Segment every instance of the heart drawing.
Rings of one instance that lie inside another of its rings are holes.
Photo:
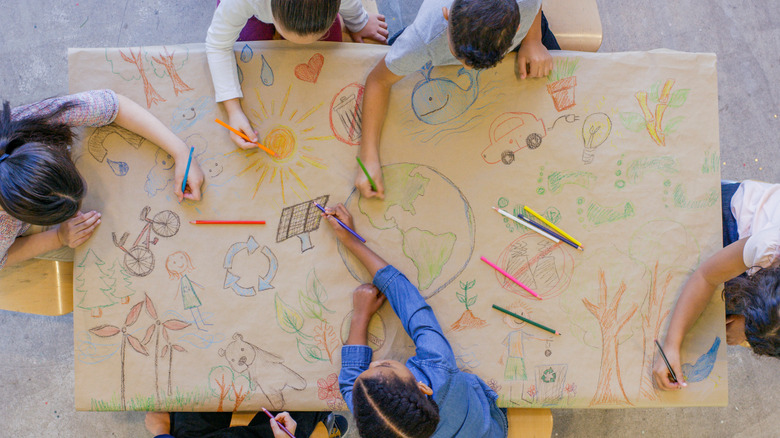
[[[307,63],[297,65],[294,70],[295,76],[299,79],[307,82],[316,83],[318,77],[324,62],[324,56],[316,52],[309,60]]]

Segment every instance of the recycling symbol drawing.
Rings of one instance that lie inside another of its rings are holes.
[[[232,289],[238,296],[254,296],[258,292],[270,289],[273,289],[272,282],[276,274],[278,267],[278,260],[272,251],[266,246],[262,247],[261,253],[266,256],[269,262],[268,271],[263,275],[258,274],[257,282],[257,286],[245,287],[239,284],[241,277],[231,272],[234,257],[241,252],[245,251],[250,255],[254,253],[260,246],[253,236],[250,236],[246,242],[235,242],[227,251],[224,262],[224,267],[226,270],[226,276],[223,289]]]
[[[556,381],[556,374],[552,368],[548,368],[542,373],[541,380],[546,383],[552,383]]]

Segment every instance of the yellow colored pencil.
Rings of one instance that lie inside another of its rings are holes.
[[[541,221],[548,226],[570,240],[581,248],[585,249],[580,242],[570,235],[546,219],[534,211],[528,206],[524,206],[524,210]]]

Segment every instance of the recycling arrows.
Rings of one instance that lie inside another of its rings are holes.
[[[267,257],[269,261],[269,265],[268,270],[265,275],[258,275],[257,283],[257,287],[244,287],[238,284],[241,279],[240,277],[231,272],[233,258],[239,253],[245,249],[251,256],[260,246],[253,236],[250,236],[246,242],[238,242],[231,245],[226,254],[223,267],[226,269],[226,276],[223,289],[232,289],[238,296],[254,296],[259,291],[267,290],[274,288],[271,284],[276,274],[278,267],[278,260],[271,250],[266,246],[262,247],[261,253]]]

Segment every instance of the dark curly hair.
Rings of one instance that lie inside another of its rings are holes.
[[[12,121],[9,101],[4,101],[0,121],[0,186],[0,206],[7,214],[26,223],[41,225],[52,225],[64,222],[78,212],[81,202],[86,192],[86,185],[69,156],[69,149],[75,137],[69,125],[52,121],[58,116],[68,109],[74,107],[74,103],[67,103],[48,111],[45,115],[38,115]]]
[[[341,4],[340,0],[271,0],[271,6],[272,14],[276,22],[282,25],[285,29],[302,36],[316,34],[320,35],[325,33],[332,25],[336,18]]]
[[[511,47],[513,38],[517,32],[520,22],[520,15],[519,8],[515,0],[454,0],[449,15],[450,39],[455,57],[474,69],[483,69],[492,67],[502,60]]]
[[[358,378],[353,389],[353,412],[357,427],[360,436],[366,438],[427,438],[433,434],[439,422],[439,412],[438,405],[429,397],[420,391],[413,379],[404,380],[396,376],[387,377],[381,373],[368,378]]]
[[[724,292],[727,310],[732,312],[742,314],[745,318],[745,335],[753,351],[759,355],[765,355],[780,358],[780,267],[761,269],[749,277],[741,276],[731,280],[727,283]]]

